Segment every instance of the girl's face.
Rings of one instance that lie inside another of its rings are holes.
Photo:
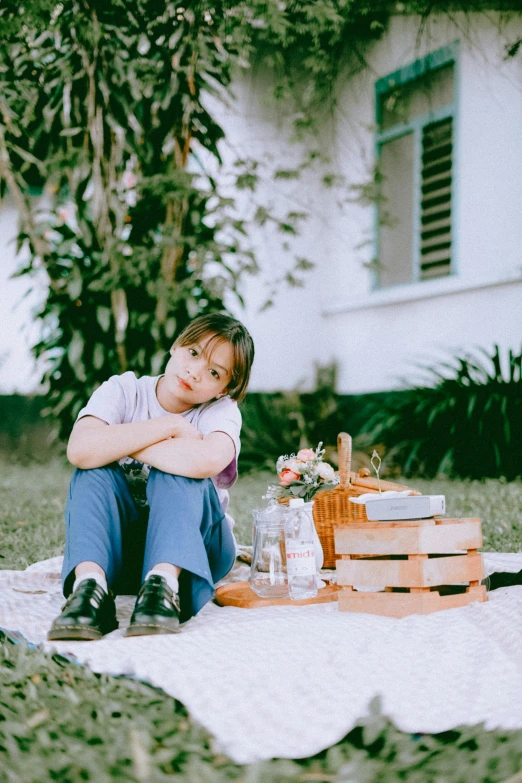
[[[233,350],[231,344],[226,340],[214,343],[210,358],[206,355],[205,348],[214,335],[210,334],[199,339],[198,343],[174,347],[170,351],[171,357],[166,367],[162,393],[166,393],[172,401],[182,405],[184,410],[199,404],[224,395],[232,378],[233,362]]]

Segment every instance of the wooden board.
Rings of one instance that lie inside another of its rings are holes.
[[[403,526],[396,522],[362,523],[348,524],[334,529],[336,554],[353,554],[380,555],[445,553],[480,548],[482,544],[481,521],[477,518],[445,520],[443,524],[436,520],[434,525]]]
[[[338,601],[338,611],[357,613],[368,613],[400,619],[400,618],[414,614],[424,615],[444,610],[462,607],[476,601],[481,602],[487,601],[487,594],[485,586],[470,587],[467,592],[450,595],[441,595],[435,591],[418,593],[380,592],[360,592],[346,588],[340,590]]]
[[[417,557],[406,560],[389,560],[385,559],[371,560],[337,560],[338,584],[366,587],[427,587],[482,580],[485,576],[482,555],[478,553],[422,559]]]
[[[325,603],[337,600],[340,588],[336,585],[327,585],[319,590],[317,596],[313,598],[297,601],[287,598],[263,598],[257,595],[250,587],[247,581],[235,582],[224,585],[216,590],[215,597],[216,602],[222,606],[234,606],[240,608],[258,608],[270,606],[300,606],[304,605]]]

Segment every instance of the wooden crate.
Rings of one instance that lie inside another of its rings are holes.
[[[337,527],[334,533],[337,559],[336,567],[338,584],[341,588],[338,600],[339,611],[371,613],[399,618],[412,614],[425,614],[466,605],[474,601],[487,601],[486,587],[480,583],[484,576],[483,557],[477,550],[482,544],[481,522],[478,518],[450,519],[435,519],[386,522],[359,522]],[[356,590],[360,588],[382,588],[377,591]]]

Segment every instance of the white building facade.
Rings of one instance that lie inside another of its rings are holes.
[[[491,349],[495,343],[519,352],[522,347],[522,57],[507,59],[506,47],[522,36],[522,16],[476,15],[434,16],[421,37],[419,17],[395,16],[386,33],[367,55],[369,68],[339,86],[335,124],[330,152],[338,171],[354,186],[370,181],[374,166],[379,162],[383,178],[383,206],[356,201],[338,209],[335,193],[315,192],[322,214],[313,214],[303,239],[317,265],[304,291],[280,296],[277,307],[260,316],[250,311],[247,315],[261,357],[254,375],[255,389],[285,389],[314,373],[306,362],[336,360],[339,367],[339,392],[362,393],[400,387],[403,378],[416,377],[414,363],[428,364],[462,350]],[[307,354],[301,358],[298,344],[307,342]]]
[[[278,209],[308,210],[310,215],[287,251],[280,236],[257,229],[251,235],[261,267],[261,274],[244,282],[246,310],[237,312],[251,330],[257,347],[251,389],[258,392],[312,387],[315,364],[338,363],[340,393],[361,393],[400,387],[402,378],[415,377],[414,362],[427,364],[461,350],[491,349],[494,344],[520,352],[522,339],[522,55],[507,59],[506,47],[522,36],[522,16],[492,14],[433,16],[419,36],[420,18],[408,16],[394,16],[385,35],[367,52],[368,69],[337,84],[337,110],[320,141],[336,172],[343,175],[352,198],[340,205],[340,189],[322,187],[310,172],[293,182],[265,181],[257,195]],[[263,84],[258,80],[238,80],[235,102],[220,112],[228,143],[235,155],[271,156],[274,167],[292,167],[303,152],[289,141],[290,122],[263,102]],[[34,387],[26,339],[20,335],[21,321],[30,319],[28,304],[19,306],[16,317],[11,314],[11,304],[20,298],[22,282],[6,281],[15,264],[13,246],[6,243],[15,234],[15,213],[8,203],[0,207],[1,285],[0,392],[29,391]],[[291,264],[290,254],[315,260],[315,269],[305,273],[306,286],[292,289],[280,283],[273,308],[259,312],[273,281],[282,278]],[[366,204],[355,194],[373,179],[376,166],[381,174],[380,199]]]

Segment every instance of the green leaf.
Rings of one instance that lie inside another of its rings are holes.
[[[101,343],[96,343],[93,352],[93,365],[97,370],[101,369],[104,363],[105,352],[104,347]]]
[[[165,361],[166,355],[166,351],[158,351],[153,355],[151,363],[151,369],[152,375],[158,375],[162,371]]]
[[[164,331],[167,338],[171,339],[174,335],[177,327],[177,322],[175,318],[171,316],[166,322],[164,327]]]
[[[70,128],[65,128],[61,130],[59,135],[63,137],[72,137],[84,132],[84,128],[80,127],[72,127]]]
[[[80,272],[75,268],[73,268],[73,271],[69,277],[66,288],[70,299],[76,301],[79,297],[82,291],[83,285],[83,279]]]
[[[98,306],[96,309],[96,316],[98,323],[103,331],[108,333],[111,323],[111,311],[108,307],[102,306]]]
[[[299,179],[301,172],[297,169],[281,169],[276,171],[274,175],[275,179],[284,179],[288,180],[293,179]]]
[[[68,360],[72,368],[76,369],[80,362],[83,352],[85,343],[82,335],[78,330],[74,330],[71,341],[68,346],[67,353]]]

